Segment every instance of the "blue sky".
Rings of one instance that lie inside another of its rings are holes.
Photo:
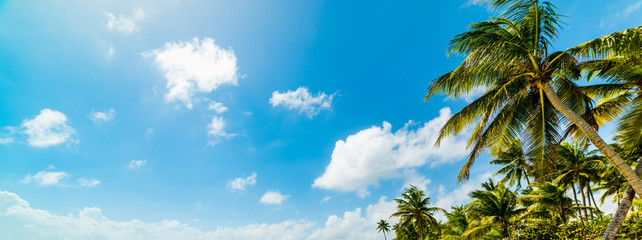
[[[457,66],[460,56],[446,57],[447,41],[475,21],[483,21],[493,14],[484,7],[465,1],[285,1],[190,1],[186,0],[136,1],[0,1],[0,161],[0,234],[17,239],[130,239],[242,239],[379,239],[373,224],[395,210],[392,201],[409,182],[425,188],[434,204],[443,207],[466,203],[466,194],[493,172],[485,155],[474,165],[471,182],[458,186],[454,180],[467,152],[463,148],[465,136],[454,137],[437,149],[431,148],[437,130],[446,118],[466,104],[467,99],[451,99],[441,96],[422,102],[429,81]],[[555,45],[559,50],[640,24],[642,0],[595,1],[553,1],[565,16],[566,26]]]

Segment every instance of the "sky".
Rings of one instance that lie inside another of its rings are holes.
[[[467,194],[492,175],[496,168],[488,165],[489,157],[484,155],[473,165],[470,181],[458,185],[455,178],[466,156],[466,133],[447,139],[437,148],[432,147],[440,127],[453,114],[475,98],[479,92],[455,99],[440,95],[423,102],[430,81],[456,67],[462,56],[446,56],[447,42],[473,22],[487,20],[494,13],[472,1],[292,1],[211,0],[63,1],[0,0],[0,223],[0,236],[10,239],[381,239],[374,226],[379,219],[387,219],[395,209],[394,199],[411,183],[425,190],[432,204],[446,209],[467,203]],[[560,51],[603,35],[639,25],[642,21],[641,0],[552,1],[564,16],[565,27],[554,44]],[[600,133],[609,136],[609,127]]]

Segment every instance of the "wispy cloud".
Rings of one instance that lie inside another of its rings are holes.
[[[145,160],[132,160],[127,166],[128,169],[138,169],[142,167],[147,164],[147,161]]]
[[[328,94],[321,92],[317,93],[316,95],[310,94],[307,87],[300,87],[295,91],[288,90],[288,91],[282,93],[274,90],[269,102],[273,107],[282,106],[290,110],[295,110],[306,115],[310,118],[316,116],[321,110],[330,109],[335,94]]]
[[[620,16],[626,17],[635,12],[639,10],[642,6],[642,1],[638,1],[638,2],[633,3],[629,5],[620,13],[622,15]]]
[[[103,111],[93,111],[89,114],[89,118],[94,122],[97,123],[104,122],[108,122],[112,120],[116,117],[116,113],[115,109],[111,108]]]
[[[136,23],[140,20],[144,18],[146,14],[144,10],[140,9],[135,9],[133,16],[125,16],[121,14],[117,18],[113,13],[109,12],[104,12],[108,19],[107,25],[106,26],[108,30],[114,30],[126,35],[135,32],[139,31],[139,28]]]
[[[62,185],[62,181],[72,175],[68,173],[63,171],[41,171],[34,175],[28,175],[21,181],[24,183],[30,183],[34,182],[39,185],[43,186]]]
[[[41,186],[68,186],[93,187],[99,185],[100,181],[96,179],[80,178],[76,179],[77,184],[70,184],[67,180],[71,178],[72,174],[64,171],[56,171],[54,165],[49,165],[46,170],[41,171],[33,175],[29,174],[24,177],[21,181],[23,183],[34,183]]]

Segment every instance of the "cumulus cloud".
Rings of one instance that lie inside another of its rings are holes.
[[[167,81],[166,85],[169,91],[165,96],[166,100],[170,102],[180,101],[184,103],[187,108],[192,108],[192,98],[197,92],[207,93],[211,92],[221,85],[237,85],[237,59],[232,49],[224,49],[215,44],[214,39],[208,38],[201,40],[196,38],[189,42],[172,42],[166,43],[164,47],[145,53],[144,56],[154,57],[156,65],[164,74]]]
[[[272,224],[252,224],[236,227],[218,227],[213,230],[206,231],[193,227],[188,224],[173,220],[164,220],[156,222],[143,222],[139,220],[123,221],[117,221],[111,220],[104,216],[102,210],[96,207],[85,207],[75,214],[55,215],[44,210],[32,208],[29,203],[13,193],[5,191],[0,191],[0,231],[5,239],[39,239],[43,240],[66,239],[92,239],[115,240],[131,239],[144,240],[173,240],[177,239],[210,240],[220,239],[233,240],[261,239],[266,240],[326,240],[379,239],[380,235],[376,230],[376,222],[380,219],[387,219],[395,210],[395,204],[383,197],[375,204],[370,204],[363,212],[360,207],[352,211],[346,211],[342,216],[334,215],[329,217],[323,226],[308,220],[289,220]],[[391,218],[391,222],[397,221]]]
[[[278,191],[273,190],[269,190],[260,198],[259,202],[268,205],[280,205],[291,196],[288,195],[284,195],[282,194]]]
[[[93,122],[97,123],[104,122],[108,122],[112,120],[116,117],[116,113],[115,109],[111,108],[100,112],[102,111],[92,111],[89,116],[89,117]]]
[[[361,208],[358,208],[353,211],[348,211],[344,212],[343,216],[332,215],[327,219],[323,228],[319,228],[313,231],[307,239],[379,239],[381,234],[376,231],[376,224],[381,218],[391,223],[396,222],[398,218],[389,219],[390,215],[396,211],[396,204],[392,201],[387,201],[386,197],[381,197],[377,203],[368,206],[364,214]],[[394,232],[390,232],[387,236],[392,240],[394,237]]]
[[[68,173],[63,171],[41,171],[34,175],[28,175],[21,181],[24,183],[29,183],[34,182],[39,185],[43,186],[62,185],[62,181],[72,175]]]
[[[269,102],[273,107],[282,106],[290,110],[295,110],[300,113],[305,114],[310,118],[312,118],[318,114],[322,110],[331,108],[333,98],[335,94],[327,95],[326,93],[320,92],[315,95],[310,94],[307,87],[300,87],[295,91],[289,90],[283,93],[276,91],[273,92]]]
[[[128,169],[138,169],[145,165],[146,165],[147,161],[145,160],[132,160],[127,166]]]
[[[402,178],[407,178],[402,172],[425,165],[434,166],[443,163],[457,161],[466,156],[466,139],[462,136],[443,139],[439,148],[433,148],[440,129],[451,116],[450,108],[444,108],[439,111],[439,116],[415,129],[411,127],[416,124],[410,121],[402,128],[393,133],[391,124],[385,121],[382,127],[375,126],[362,130],[355,134],[348,136],[346,140],[340,140],[336,142],[335,147],[331,156],[331,160],[324,173],[314,181],[313,187],[325,189],[356,192],[359,196],[364,197],[368,195],[368,186],[377,185],[381,179]],[[424,186],[427,181],[423,180]]]
[[[256,184],[256,181],[257,175],[254,171],[250,176],[244,178],[242,177],[236,178],[228,181],[227,186],[228,189],[240,191],[245,191],[247,186],[252,186]]]
[[[121,14],[117,18],[112,12],[104,12],[108,19],[107,26],[108,31],[114,30],[126,35],[135,32],[139,31],[139,27],[135,23],[145,17],[145,11],[141,9],[135,9],[133,16],[125,16]]]
[[[43,109],[38,116],[32,119],[25,120],[21,126],[24,134],[28,136],[27,142],[28,140],[29,145],[37,147],[47,147],[57,145],[62,143],[75,141],[71,137],[76,131],[71,127],[67,125],[67,117],[61,112],[49,109]]]

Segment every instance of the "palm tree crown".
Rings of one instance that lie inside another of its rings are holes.
[[[382,219],[378,222],[377,223],[377,228],[378,232],[383,232],[384,236],[384,239],[388,239],[386,237],[386,232],[390,232],[390,226],[388,222]]]
[[[424,192],[416,187],[411,185],[402,195],[402,199],[395,199],[395,201],[398,205],[397,208],[397,212],[393,213],[391,217],[400,217],[399,227],[404,228],[413,225],[415,230],[423,240],[426,232],[430,229],[440,234],[439,224],[433,215],[438,212],[444,212],[446,211],[438,207],[430,207],[429,197],[425,197]]]

